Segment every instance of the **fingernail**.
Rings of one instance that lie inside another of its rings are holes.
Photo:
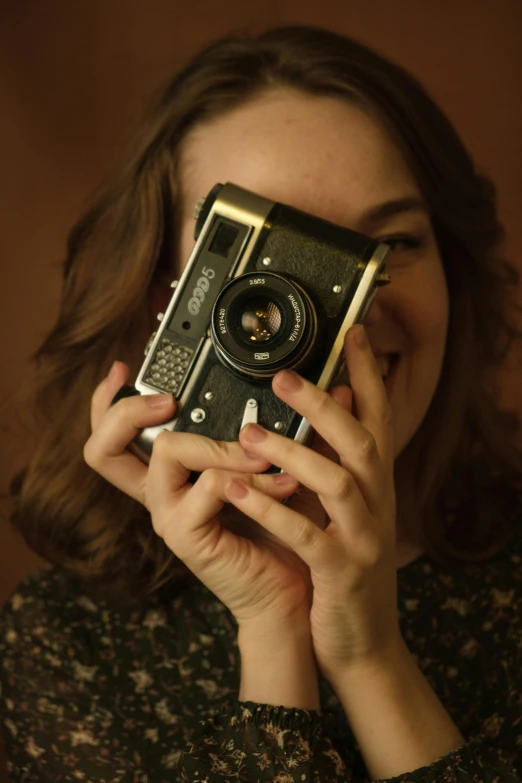
[[[171,405],[173,400],[172,394],[152,394],[150,395],[145,395],[147,403],[150,407],[155,408],[165,408]]]
[[[296,483],[296,479],[289,474],[285,473],[280,473],[274,476],[274,482],[279,485],[290,485]]]
[[[255,454],[244,449],[244,453],[247,458],[258,461],[262,460],[265,461],[265,458],[261,457],[259,454]]]
[[[289,370],[283,370],[278,373],[278,378],[277,382],[280,388],[289,392],[297,392],[303,387],[303,380],[293,371]]]
[[[241,499],[247,496],[248,492],[248,488],[243,484],[235,479],[234,479],[226,486],[226,494],[237,499]]]
[[[366,348],[368,344],[366,332],[363,326],[359,324],[353,328],[354,332],[353,336],[355,342],[358,347],[362,349]]]
[[[244,434],[244,437],[248,440],[252,442],[260,442],[266,439],[268,433],[261,427],[256,424],[250,423],[241,429]]]

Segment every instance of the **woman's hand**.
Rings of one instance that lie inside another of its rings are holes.
[[[114,395],[128,379],[128,367],[118,362],[94,392],[91,409],[92,434],[83,449],[86,463],[114,485],[141,503],[149,510],[154,528],[174,554],[230,609],[241,627],[254,626],[262,621],[265,627],[308,628],[311,597],[309,570],[295,553],[277,544],[277,539],[248,518],[233,523],[244,535],[239,536],[223,525],[218,515],[226,501],[225,486],[234,478],[240,478],[264,498],[270,498],[277,506],[279,500],[288,497],[297,487],[297,481],[285,475],[282,481],[278,474],[255,475],[271,465],[264,457],[249,456],[238,442],[222,442],[194,434],[179,432],[163,432],[156,438],[148,467],[126,448],[143,427],[157,425],[174,417],[176,402],[170,395],[135,396],[124,399],[109,407]],[[202,473],[193,485],[187,480],[192,470]],[[232,505],[230,511],[241,517]]]
[[[297,478],[304,486],[316,494],[330,521],[322,524],[315,507],[310,515],[303,507],[295,511],[293,498],[287,506],[277,503],[259,488],[234,480],[226,486],[226,495],[238,508],[275,534],[310,566],[313,586],[313,600],[310,617],[315,655],[320,671],[333,684],[349,669],[386,661],[400,638],[397,608],[397,585],[395,555],[395,522],[396,506],[393,475],[394,452],[391,412],[385,388],[369,344],[359,348],[355,341],[357,328],[349,331],[345,341],[345,350],[352,388],[340,387],[327,393],[293,373],[279,372],[273,380],[273,391],[291,407],[306,418],[324,442],[323,448],[312,450],[288,438],[252,425],[243,427],[239,440],[249,452],[258,454]],[[357,419],[351,413],[352,394],[356,404]],[[328,450],[339,457],[338,461],[324,455]]]

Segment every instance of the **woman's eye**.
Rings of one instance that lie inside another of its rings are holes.
[[[383,238],[380,241],[390,246],[392,252],[408,250],[418,248],[422,244],[421,238],[411,235],[397,235]]]

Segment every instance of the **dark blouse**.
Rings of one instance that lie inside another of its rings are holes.
[[[320,678],[321,711],[314,711],[238,701],[240,672],[236,622],[226,607],[195,578],[174,598],[154,598],[143,608],[119,612],[86,596],[79,584],[54,567],[26,577],[11,597],[0,616],[0,676],[3,729],[12,783],[95,781],[110,783],[218,782],[332,783],[369,781],[367,771],[339,701],[327,682]],[[481,564],[443,568],[425,555],[398,571],[400,622],[403,636],[422,671],[466,739],[466,745],[429,765],[392,779],[414,783],[485,781],[502,783],[522,781],[522,522],[518,533],[501,553]]]

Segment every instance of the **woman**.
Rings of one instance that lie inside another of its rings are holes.
[[[522,567],[520,480],[522,460],[513,440],[518,419],[497,409],[491,371],[500,366],[517,334],[507,311],[517,272],[495,255],[499,234],[492,184],[479,175],[448,121],[408,74],[350,39],[312,28],[280,28],[252,40],[221,40],[203,52],[172,80],[148,118],[124,169],[70,235],[60,319],[38,354],[41,365],[41,437],[26,471],[15,483],[15,522],[31,546],[55,566],[24,581],[3,611],[2,688],[6,742],[13,781],[22,780],[416,780],[519,780],[522,772],[518,704],[522,687],[517,661]],[[346,334],[345,351],[351,382],[324,393],[295,374],[277,373],[273,392],[309,420],[317,433],[312,449],[249,424],[236,443],[221,443],[186,433],[161,434],[147,467],[126,449],[139,429],[171,419],[177,402],[167,395],[110,401],[141,365],[143,348],[193,246],[193,206],[215,183],[227,181],[386,242],[391,283],[379,292],[363,325]],[[286,470],[284,483],[263,472],[272,463]],[[187,480],[192,469],[202,473],[193,485]]]

